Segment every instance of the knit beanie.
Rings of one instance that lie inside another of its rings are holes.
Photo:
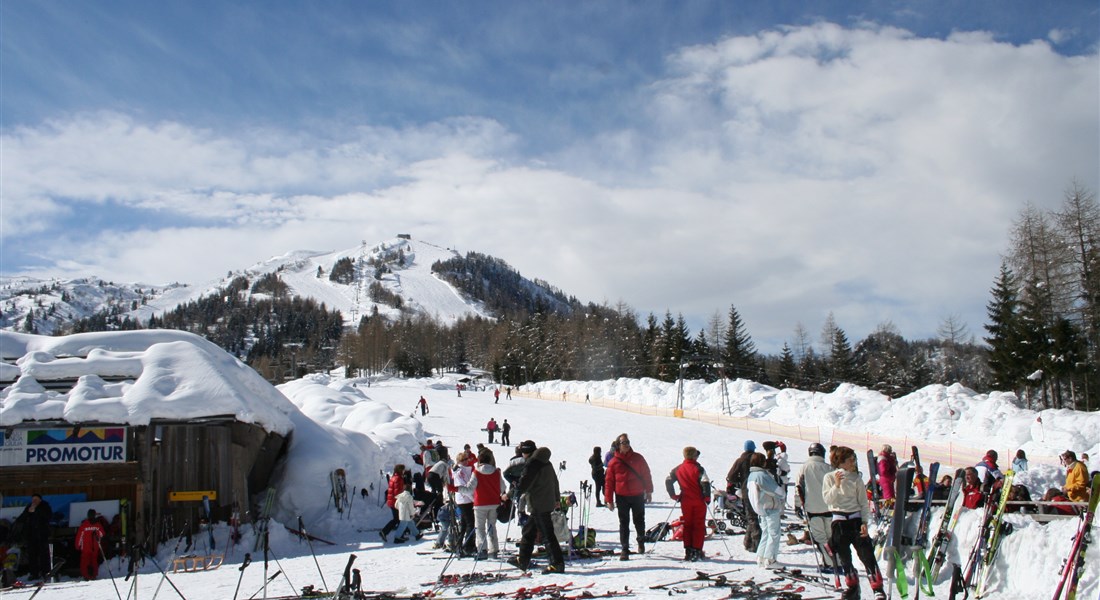
[[[747,452],[751,452],[755,451],[756,447],[755,443],[751,440],[747,440],[744,444],[743,449]]]

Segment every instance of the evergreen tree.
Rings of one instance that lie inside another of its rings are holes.
[[[732,378],[751,378],[757,369],[756,348],[735,306],[731,305],[728,318],[728,324],[726,328],[725,351],[722,357],[727,375]]]
[[[989,346],[988,366],[991,372],[991,384],[997,389],[1015,391],[1025,374],[1026,364],[1022,361],[1021,342],[1021,328],[1019,312],[1019,304],[1015,276],[1006,264],[1002,263],[1000,271],[992,291],[992,298],[987,306],[987,314],[989,321],[984,327],[989,335],[983,339]]]
[[[795,386],[798,376],[798,369],[794,359],[794,355],[788,344],[784,342],[779,363],[779,371],[778,375],[780,388],[789,388]]]

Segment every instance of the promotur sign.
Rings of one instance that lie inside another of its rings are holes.
[[[107,428],[78,428],[20,429],[0,431],[0,466],[83,464],[126,462],[125,445],[126,427]]]

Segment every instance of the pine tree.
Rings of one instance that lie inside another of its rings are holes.
[[[987,305],[987,314],[989,321],[984,327],[989,335],[983,339],[989,346],[988,364],[991,374],[991,385],[996,389],[1016,391],[1025,374],[1026,365],[1022,361],[1020,347],[1021,343],[1019,305],[1015,276],[1006,264],[1002,263],[1000,271],[992,291],[992,298]]]
[[[723,359],[727,375],[732,378],[751,378],[756,370],[756,348],[736,308],[732,304],[729,311],[728,325],[726,329],[725,348]]]
[[[784,342],[781,353],[778,376],[780,387],[785,388],[795,387],[798,375],[798,372],[793,353],[788,344]]]

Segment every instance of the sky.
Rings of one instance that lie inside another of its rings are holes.
[[[684,419],[669,416],[677,398],[677,385],[650,380],[542,381],[495,400],[491,389],[468,389],[459,397],[452,377],[407,380],[394,378],[350,379],[318,373],[273,388],[245,365],[196,335],[171,330],[79,334],[55,337],[0,332],[0,342],[7,351],[0,378],[17,382],[0,392],[0,412],[7,427],[32,419],[135,426],[156,418],[197,418],[231,412],[270,431],[291,432],[285,457],[270,483],[277,489],[271,539],[275,560],[268,573],[285,570],[289,578],[274,579],[270,596],[292,592],[307,584],[334,586],[351,552],[356,554],[365,589],[415,592],[442,573],[492,572],[508,565],[464,560],[447,566],[430,548],[436,534],[410,545],[381,544],[376,532],[390,517],[372,490],[365,499],[356,491],[381,489],[381,472],[408,461],[426,439],[442,440],[452,450],[486,441],[482,429],[489,418],[511,422],[512,446],[527,438],[550,449],[562,491],[580,492],[580,481],[590,479],[588,459],[595,445],[604,449],[623,431],[650,465],[656,490],[646,510],[647,525],[673,520],[680,514],[664,490],[663,479],[681,460],[683,446],[695,446],[712,481],[721,482],[746,441],[784,440],[793,473],[799,473],[811,441],[852,446],[860,455],[889,439],[903,462],[910,460],[909,446],[918,445],[924,466],[942,460],[944,471],[976,463],[990,446],[1006,457],[1023,447],[1031,460],[1028,469],[1014,479],[1036,495],[1065,481],[1053,455],[1067,448],[1097,456],[1100,414],[1065,410],[1027,411],[1009,394],[979,394],[959,386],[932,386],[892,400],[873,391],[846,385],[829,394],[777,389],[738,379],[728,390],[733,415],[751,418],[738,428],[714,423],[722,408],[717,386],[689,380],[683,390]],[[625,566],[617,560],[568,563],[566,580],[604,590],[631,587],[639,597],[668,597],[648,586],[693,576],[694,568],[710,572],[739,569],[733,579],[771,578],[742,547],[740,536],[713,536],[703,544],[709,560],[687,567],[679,542],[662,542]],[[994,565],[990,600],[1046,598],[1056,584],[1062,558],[1068,553],[1078,519],[1066,519],[1043,525],[1025,515],[1011,515],[1014,532],[1006,537]],[[262,557],[254,553],[252,566],[240,572],[242,558],[255,539],[246,523],[241,546],[230,549],[224,566],[213,572],[170,575],[185,597],[228,597],[240,582],[242,599],[263,584]],[[42,592],[43,600],[114,598],[107,567],[122,581],[118,562],[109,562],[99,582],[65,584]],[[981,523],[980,511],[962,511],[947,558],[964,563]],[[589,525],[597,531],[597,546],[611,552],[618,551],[616,515],[589,502]],[[353,499],[343,515],[334,511],[329,496],[329,473],[343,467]],[[809,572],[817,570],[808,546],[780,547],[780,563]],[[336,544],[307,547],[279,525],[295,527],[300,515],[309,532]],[[142,598],[158,587],[160,572],[147,560],[137,579]],[[475,590],[491,592],[564,580],[536,574],[531,580],[505,582]],[[80,379],[70,393],[47,392],[38,382],[58,378]],[[1095,598],[1100,572],[1086,569],[1080,596]],[[515,550],[516,526],[497,526],[505,551]],[[937,597],[947,597],[950,585],[949,567],[936,583]],[[727,588],[696,590],[694,598],[728,597]],[[230,532],[223,522],[215,527],[215,541],[223,551]],[[98,375],[122,372],[133,379],[105,385]],[[159,564],[170,564],[173,543],[159,546]],[[570,510],[571,529],[575,532],[584,512],[581,505]],[[491,446],[499,461],[512,455],[511,447]],[[428,402],[427,416],[413,411],[420,396]],[[206,554],[205,536],[196,536],[195,554]],[[16,599],[30,593],[4,592]]]
[[[45,277],[97,276],[118,282],[200,283],[291,250],[337,250],[406,233],[447,247],[490,254],[585,301],[629,304],[641,314],[682,313],[696,331],[735,305],[760,348],[775,352],[801,323],[814,338],[830,312],[854,341],[890,321],[908,338],[932,337],[946,317],[956,316],[978,336],[1013,221],[1029,202],[1044,211],[1057,209],[1070,185],[1100,189],[1100,13],[1095,2],[1073,1],[1039,7],[1029,2],[487,2],[476,5],[375,2],[117,2],[105,3],[3,2],[0,15],[0,274]]]

